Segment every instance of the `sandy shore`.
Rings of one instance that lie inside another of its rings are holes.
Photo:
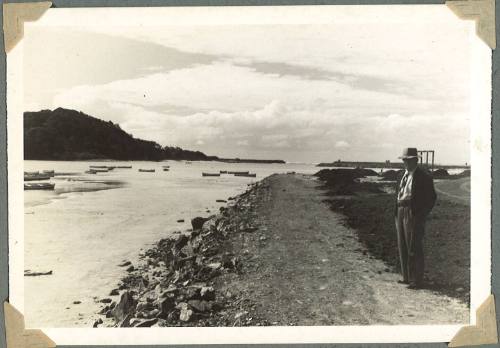
[[[468,275],[465,258],[458,253],[449,261],[456,265],[452,286],[445,287],[436,281],[444,274],[431,273],[437,287],[415,291],[397,283],[396,265],[391,258],[397,250],[391,244],[390,227],[385,221],[385,202],[391,210],[388,194],[358,194],[353,197],[330,196],[320,180],[310,175],[273,175],[250,187],[248,191],[232,200],[221,212],[193,230],[161,241],[153,248],[141,255],[137,264],[123,263],[129,274],[112,292],[120,294],[120,303],[102,304],[102,318],[94,326],[219,326],[304,325],[430,324],[468,323],[469,315],[468,306],[462,294],[468,291],[457,289],[459,284],[465,290],[469,284],[461,284],[464,274]],[[445,223],[439,219],[455,218],[454,211],[461,215],[460,207],[440,204],[451,215],[437,216],[431,223]],[[351,222],[355,212],[362,212],[368,217],[357,226]],[[440,250],[456,244],[456,240],[447,237],[441,239]],[[365,214],[374,206],[382,206],[381,215],[374,221],[375,214]],[[434,262],[449,255],[439,253],[428,261],[431,269]]]

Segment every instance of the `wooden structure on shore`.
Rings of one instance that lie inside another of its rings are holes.
[[[418,151],[419,157],[420,155],[419,162],[420,164],[426,166],[429,170],[429,155],[431,155],[431,159],[430,170],[431,172],[434,171],[434,157],[435,151],[433,150],[420,150]],[[425,163],[423,162],[424,156],[425,153]]]

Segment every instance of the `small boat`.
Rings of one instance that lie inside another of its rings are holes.
[[[227,170],[220,170],[220,174],[227,174],[228,173]]]
[[[228,174],[240,175],[249,174],[249,171],[228,171]]]
[[[235,173],[234,176],[243,177],[256,177],[256,174],[254,173],[249,173],[245,174],[241,173]]]
[[[155,169],[140,169],[137,171],[142,172],[155,172]]]
[[[24,175],[24,181],[35,181],[44,180],[48,180],[52,177],[50,175],[44,174],[30,174],[28,175]]]
[[[108,166],[102,165],[91,165],[88,167],[93,168],[108,168]]]
[[[108,169],[95,169],[91,168],[90,171],[92,171],[96,173],[105,173],[109,171]]]
[[[106,167],[108,170],[109,171],[113,170],[117,167],[114,166],[108,166]]]
[[[170,168],[170,166],[168,165],[164,165],[161,167],[166,168]]]
[[[128,169],[132,168],[131,164],[130,166],[116,166],[116,168],[123,169]]]
[[[35,171],[27,172],[25,170],[24,174],[25,176],[28,175],[38,175],[40,174],[39,171]]]
[[[202,175],[204,177],[208,176],[215,177],[219,177],[220,175],[220,173],[207,173],[203,172]]]
[[[55,175],[55,171],[53,170],[43,170],[43,172],[42,173],[46,175],[48,175],[52,177]]]
[[[85,174],[95,174],[98,172],[95,170],[89,169],[91,170],[85,171]]]
[[[169,168],[163,168],[163,171],[169,171]]]
[[[24,186],[24,190],[53,190],[55,186],[55,184],[53,183],[25,183]]]

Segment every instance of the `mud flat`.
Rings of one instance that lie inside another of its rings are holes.
[[[389,257],[396,249],[390,244],[389,227],[383,223],[371,225],[369,234],[349,225],[350,210],[337,202],[374,202],[371,197],[383,197],[389,201],[390,195],[381,193],[369,185],[369,193],[361,194],[352,186],[356,198],[338,195],[334,197],[319,179],[310,175],[283,174],[272,175],[253,185],[244,193],[232,200],[215,217],[192,219],[193,230],[159,241],[156,246],[142,253],[139,264],[122,263],[129,273],[111,293],[119,296],[117,302],[102,303],[101,317],[94,326],[148,327],[153,326],[253,326],[276,325],[344,325],[393,324],[440,324],[467,323],[469,316],[468,305],[461,296],[462,290],[448,293],[439,289],[412,290],[397,282],[399,277]],[[373,245],[382,245],[379,252],[362,236],[371,234],[386,236],[379,242],[372,238]],[[457,243],[455,239],[442,239],[442,243]],[[461,278],[456,278],[453,284],[461,284]],[[385,214],[374,218],[385,220]]]

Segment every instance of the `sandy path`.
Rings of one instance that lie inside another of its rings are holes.
[[[289,325],[422,324],[468,323],[469,314],[467,306],[457,300],[425,290],[410,290],[396,282],[400,276],[389,271],[382,261],[370,257],[356,237],[355,232],[340,224],[344,216],[333,212],[322,202],[323,198],[317,188],[318,184],[313,177],[294,175],[277,175],[266,179],[258,194],[260,202],[255,211],[261,226],[257,241],[244,243],[244,247],[253,257],[245,262],[246,268],[243,275],[227,284],[228,288],[238,289],[241,295],[256,304],[255,315],[266,318],[271,324]]]
[[[470,205],[470,178],[461,178],[463,179],[449,180],[445,180],[435,181],[435,190],[442,198],[447,199],[459,203]]]

